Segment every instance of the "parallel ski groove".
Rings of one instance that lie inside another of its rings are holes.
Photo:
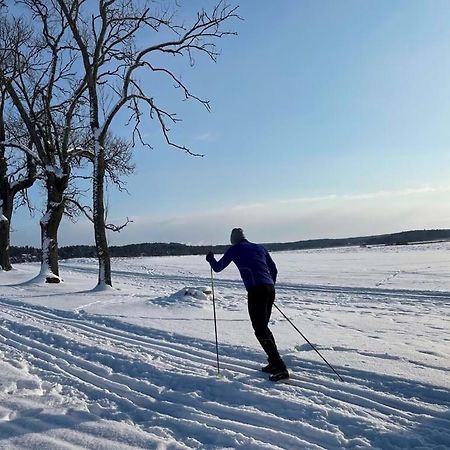
[[[185,347],[174,342],[165,342],[166,346],[160,341],[147,336],[134,335],[115,329],[115,333],[91,323],[83,322],[77,319],[61,319],[54,314],[38,313],[19,307],[13,308],[31,315],[40,316],[44,319],[52,320],[52,324],[57,321],[67,326],[69,321],[76,329],[82,329],[91,333],[95,336],[101,335],[117,342],[124,342],[142,347],[154,351],[158,351],[161,356],[169,354],[186,364],[185,352],[190,351],[189,361],[205,365],[205,358],[212,364],[214,363],[214,356],[211,352],[207,352]],[[387,415],[394,413],[403,415],[402,408],[407,406],[410,412],[418,414],[432,414],[434,410],[406,402],[400,398],[394,398],[376,393],[370,395],[378,397],[377,401],[373,399],[368,403],[367,399],[363,397],[364,391],[360,388],[345,383],[345,393],[340,392],[335,388],[341,383],[337,381],[322,381],[326,386],[314,384],[308,379],[295,375],[290,383],[307,390],[319,391],[326,395],[327,399],[331,397],[339,401],[347,394],[352,398],[360,397],[364,399],[365,407],[374,407],[378,403]],[[230,357],[222,356],[222,367],[248,375],[254,375],[254,368],[247,366],[243,362]],[[346,398],[347,402],[357,404]]]
[[[149,394],[147,384],[132,380],[120,374],[114,374],[115,380],[111,383],[106,377],[107,373],[100,374],[95,372],[105,370],[89,363],[45,344],[40,343],[41,347],[35,342],[7,330],[0,330],[9,344],[18,349],[22,344],[22,350],[34,352],[36,358],[46,362],[44,355],[50,353],[51,357],[46,363],[58,364],[58,370],[81,380],[95,376],[99,377],[96,383],[89,382],[101,389],[108,385],[110,390],[109,394],[114,401],[130,401],[122,406],[131,408],[140,402],[145,402],[140,406],[149,410],[148,397],[145,401],[140,397],[159,396],[158,402],[163,402],[161,394],[153,386]],[[58,323],[65,327],[69,326],[89,339],[100,336],[112,342],[147,349],[172,358],[172,362],[204,363],[206,361],[214,361],[214,353],[203,350],[189,348],[173,342],[164,342],[116,329],[106,329],[98,324],[79,319],[58,316],[55,312],[37,311],[37,307],[28,308],[2,301],[3,308],[13,310],[23,316],[48,323],[53,326]],[[331,395],[336,402],[335,406],[346,409],[347,415],[349,408],[357,408],[354,414],[366,413],[367,418],[359,417],[360,421],[365,419],[367,426],[372,420],[370,410],[378,416],[383,416],[386,423],[398,426],[404,421],[403,426],[411,425],[416,414],[432,414],[432,410],[421,405],[416,406],[399,398],[389,398],[385,395],[380,397],[391,405],[388,405],[364,397],[362,388],[347,385],[338,393],[336,382],[320,380],[325,386],[297,377],[282,389],[289,395],[293,388],[301,390],[296,392],[301,395],[308,391],[316,397],[325,396],[329,399]],[[216,423],[217,429],[224,425],[230,428],[236,422],[234,406],[211,404],[205,406],[205,402],[194,402],[190,399],[191,404],[195,405],[190,413],[194,422],[206,419]],[[239,363],[230,357],[225,357],[225,368],[241,375],[254,375],[254,369]],[[74,363],[84,365],[84,375],[70,373],[66,366]],[[246,430],[253,439],[258,434],[258,425],[250,425]],[[302,437],[317,437],[317,428],[312,429],[311,433],[303,426]],[[166,413],[164,409],[158,412],[159,420],[168,420],[171,415]],[[327,442],[327,446],[339,448],[339,443]],[[273,445],[283,435],[276,434],[273,438]],[[252,395],[261,394],[262,390],[252,389]],[[241,379],[239,381],[249,390],[251,386]],[[245,410],[244,419],[249,420],[249,410]],[[288,441],[293,445],[292,436],[283,436]],[[441,419],[442,426],[448,427],[448,421]],[[396,422],[388,421],[388,416],[395,416]],[[239,431],[243,429],[243,422],[238,422]],[[267,430],[263,429],[263,437],[267,440]],[[311,442],[303,442],[303,445],[316,445]],[[260,413],[268,414],[268,411],[257,410]],[[323,433],[319,442],[324,443]],[[230,418],[216,416],[219,413]],[[284,419],[280,419],[278,425],[282,424]],[[337,409],[334,414],[340,414]],[[53,329],[54,334],[59,330]],[[408,408],[405,412],[402,407]],[[21,338],[26,340],[20,342]]]
[[[85,383],[100,389],[105,389],[108,397],[121,404],[124,411],[132,410],[136,405],[150,411],[157,411],[159,415],[170,419],[175,415],[181,420],[187,421],[191,427],[196,424],[206,422],[208,427],[231,430],[235,428],[249,430],[252,438],[262,437],[266,443],[271,436],[272,444],[275,445],[280,442],[285,442],[287,448],[314,444],[284,433],[279,427],[274,431],[266,428],[262,429],[259,425],[249,424],[248,421],[253,419],[246,414],[243,418],[246,422],[241,422],[236,418],[242,413],[234,407],[231,413],[226,414],[228,418],[217,417],[213,414],[219,412],[223,415],[227,408],[217,403],[213,409],[200,400],[189,399],[191,406],[184,403],[180,404],[179,392],[174,402],[167,400],[167,392],[162,395],[153,386],[129,379],[125,376],[120,374],[112,374],[113,381],[107,379],[102,368],[81,359],[72,355],[66,355],[61,351],[52,347],[36,342],[5,329],[0,329],[0,333],[6,340],[6,344],[30,353],[37,359],[57,366],[60,371]],[[255,413],[254,422],[262,422]],[[316,435],[317,429],[310,433],[312,437]],[[277,417],[271,417],[271,420],[277,421]],[[339,448],[339,443],[335,443],[335,448]],[[281,428],[289,429],[288,423],[286,426]],[[299,428],[303,428],[302,424],[298,423]],[[237,435],[242,434],[236,430]],[[333,438],[331,432],[329,437]]]
[[[91,322],[86,322],[76,319],[61,319],[54,314],[31,311],[26,307],[22,308],[13,306],[18,310],[37,317],[41,317],[45,320],[52,320],[52,324],[57,321],[67,326],[68,322],[78,330],[82,329],[97,337],[101,335],[117,342],[124,342],[134,345],[138,345],[145,349],[156,350],[161,356],[169,354],[175,357],[183,363],[190,362],[200,363],[205,366],[205,358],[213,366],[215,358],[213,353],[185,347],[174,342],[162,342],[147,336],[140,336],[114,329],[114,333]],[[364,389],[346,383],[340,393],[336,387],[343,387],[339,381],[323,381],[322,385],[318,385],[296,374],[290,383],[303,389],[322,392],[328,400],[331,397],[340,402],[347,395],[346,402],[361,406],[373,408],[378,403],[386,415],[393,414],[405,415],[402,410],[404,406],[409,408],[408,413],[412,412],[416,414],[431,414],[435,411],[423,405],[415,405],[400,398],[374,393],[370,394],[378,400],[364,398]],[[222,355],[222,367],[227,369],[247,375],[254,375],[255,371],[251,366],[246,366],[242,361]],[[360,396],[364,402],[364,406],[350,400]],[[188,351],[190,357],[187,362],[185,356]]]

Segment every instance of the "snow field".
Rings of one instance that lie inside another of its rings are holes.
[[[389,249],[341,249],[313,252],[273,253],[280,270],[277,303],[345,379],[343,384],[275,310],[271,327],[292,375],[290,381],[273,385],[258,369],[265,361],[249,326],[243,289],[233,269],[216,278],[221,377],[216,377],[216,357],[207,268],[202,257],[120,259],[114,262],[116,290],[92,293],[96,277],[95,262],[88,260],[68,261],[63,264],[64,284],[47,286],[30,281],[39,267],[25,264],[12,273],[0,273],[0,374],[0,449],[83,448],[102,449],[153,448],[332,449],[351,448],[450,448],[449,312],[450,294],[445,290],[446,274],[442,269],[448,250],[441,244],[404,248],[391,255]],[[421,273],[414,283],[401,275],[413,269]],[[382,251],[388,267],[383,273]],[[390,278],[392,269],[400,273]]]

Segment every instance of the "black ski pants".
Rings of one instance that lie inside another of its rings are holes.
[[[267,355],[269,364],[284,368],[285,365],[280,356],[272,333],[268,327],[269,322],[275,297],[275,289],[273,285],[262,284],[254,286],[248,290],[248,308],[249,314],[255,335],[263,349]]]

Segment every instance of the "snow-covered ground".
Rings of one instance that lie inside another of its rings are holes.
[[[276,302],[344,378],[342,383],[276,309],[270,325],[292,374],[287,383],[273,384],[257,369],[266,362],[251,329],[247,315],[245,293],[234,266],[215,277],[221,374],[217,375],[209,267],[202,256],[121,259],[113,260],[115,290],[95,292],[96,262],[88,259],[62,261],[63,285],[44,285],[33,279],[40,268],[34,264],[17,265],[14,272],[0,272],[0,449],[129,449],[143,448],[338,449],[345,448],[422,449],[450,449],[450,243],[401,247],[345,248],[272,254],[280,270]]]

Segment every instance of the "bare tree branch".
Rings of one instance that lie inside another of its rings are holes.
[[[70,198],[66,201],[75,205],[78,209],[89,221],[93,223],[94,221],[92,208],[88,207],[89,206],[81,205],[77,200]],[[125,228],[128,224],[133,222],[133,220],[132,220],[127,217],[124,223],[120,225],[108,224],[105,225],[105,228],[111,231],[118,232]]]

